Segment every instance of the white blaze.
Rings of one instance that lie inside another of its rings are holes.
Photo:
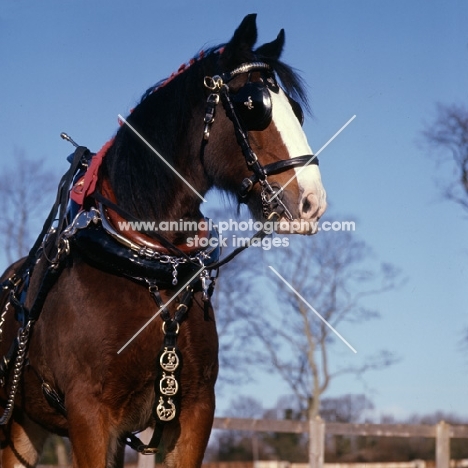
[[[281,88],[278,94],[271,92],[273,116],[273,120],[282,140],[288,151],[290,158],[306,155],[313,155],[312,150],[308,143],[307,138],[299,122],[294,113],[287,97]],[[302,206],[302,200],[312,196],[317,200],[319,213],[318,216],[322,214],[326,206],[325,198],[326,196],[322,183],[318,165],[310,163],[307,167],[301,167],[295,168],[296,176],[300,191],[300,200],[297,202]],[[301,212],[301,207],[298,211]]]

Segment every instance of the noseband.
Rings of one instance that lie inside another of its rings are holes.
[[[268,183],[267,176],[280,173],[292,168],[305,166],[309,164],[318,164],[318,159],[313,155],[305,155],[262,165],[249,143],[248,132],[254,130],[261,131],[266,129],[272,121],[272,108],[270,90],[278,93],[279,87],[269,65],[263,62],[244,63],[232,71],[211,77],[207,76],[204,80],[205,87],[211,91],[207,99],[207,104],[205,116],[204,140],[208,142],[211,125],[214,121],[216,107],[221,99],[228,118],[233,122],[236,139],[241,149],[248,168],[254,173],[242,181],[239,191],[241,201],[245,201],[250,191],[257,182],[262,186],[261,197],[264,217],[268,220],[273,214],[286,216],[289,220],[293,220],[293,216],[281,199],[284,190],[282,186]],[[234,94],[231,93],[228,84],[235,76],[249,72],[249,81]],[[303,116],[300,105],[288,96],[294,112],[301,123]],[[258,82],[250,82],[250,76],[251,71],[259,71],[262,75],[262,80]]]

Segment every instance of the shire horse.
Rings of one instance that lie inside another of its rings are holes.
[[[217,239],[200,210],[201,198],[213,186],[239,198],[258,220],[275,220],[287,227],[301,221],[313,225],[325,211],[326,201],[318,167],[301,126],[303,115],[298,101],[304,102],[304,92],[296,72],[279,60],[284,44],[284,30],[273,41],[254,48],[257,36],[256,15],[247,15],[228,43],[203,52],[172,75],[147,91],[113,137],[96,155],[81,146],[76,149],[69,173],[62,179],[56,203],[30,255],[9,267],[2,277],[0,303],[1,359],[0,366],[2,467],[36,467],[47,434],[54,433],[70,438],[73,468],[122,467],[125,443],[145,454],[163,450],[167,467],[200,468],[211,430],[215,407],[214,389],[218,368],[218,337],[210,299],[219,262],[217,248],[194,245],[188,239]],[[187,221],[188,228],[171,227],[168,231],[125,229],[122,221]],[[134,435],[148,427],[155,427],[153,439],[146,446]],[[301,226],[298,233],[314,233]]]

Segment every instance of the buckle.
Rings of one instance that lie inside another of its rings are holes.
[[[151,455],[159,453],[158,448],[154,447],[148,447],[148,446],[144,448],[138,453],[141,453],[143,455]]]

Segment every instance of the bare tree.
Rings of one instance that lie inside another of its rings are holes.
[[[435,121],[431,125],[427,125],[423,133],[424,140],[431,152],[436,154],[440,163],[449,163],[451,168],[451,180],[445,183],[443,189],[443,194],[447,199],[455,202],[468,212],[468,107],[456,104],[448,105],[439,104],[437,107],[437,116]],[[468,347],[468,326],[463,332],[463,340],[467,349]],[[462,351],[466,353],[466,348]]]
[[[363,394],[346,394],[339,397],[323,398],[321,408],[321,416],[328,422],[334,422],[357,423],[361,421],[366,412],[366,411],[374,409],[373,403]]]
[[[30,247],[38,234],[47,215],[47,209],[52,205],[54,190],[58,183],[58,178],[52,175],[51,171],[44,169],[42,160],[32,160],[27,158],[23,150],[15,149],[13,153],[14,165],[9,169],[4,169],[0,176],[0,240],[7,262],[11,263],[28,253]]]
[[[320,413],[320,397],[327,390],[332,379],[344,374],[362,375],[366,371],[383,368],[395,362],[395,357],[385,350],[366,359],[358,358],[340,341],[335,333],[338,326],[345,322],[360,323],[378,317],[377,311],[365,307],[365,298],[388,291],[395,287],[398,275],[395,269],[387,264],[381,264],[377,270],[370,267],[370,252],[364,242],[358,240],[353,232],[326,232],[314,237],[291,237],[289,248],[276,248],[271,264],[282,278],[270,271],[269,283],[252,289],[262,291],[260,296],[252,297],[253,302],[246,303],[247,299],[237,304],[235,314],[237,327],[241,323],[245,332],[243,348],[255,358],[256,365],[280,375],[289,385],[298,402],[304,417],[312,421]],[[236,289],[242,291],[244,282],[251,286],[258,277],[258,262],[247,256],[242,260],[244,276],[239,276],[234,284]],[[330,362],[330,354],[338,341],[348,356],[340,359],[341,365],[333,366]],[[315,314],[306,301],[321,313],[322,320]],[[264,271],[268,271],[267,265],[263,265]]]
[[[451,179],[444,184],[443,193],[446,198],[460,205],[468,212],[468,108],[459,104],[445,105],[439,104],[437,107],[437,116],[434,122],[426,127],[423,133],[424,140],[432,153],[436,154],[440,163],[448,163],[451,168]]]

